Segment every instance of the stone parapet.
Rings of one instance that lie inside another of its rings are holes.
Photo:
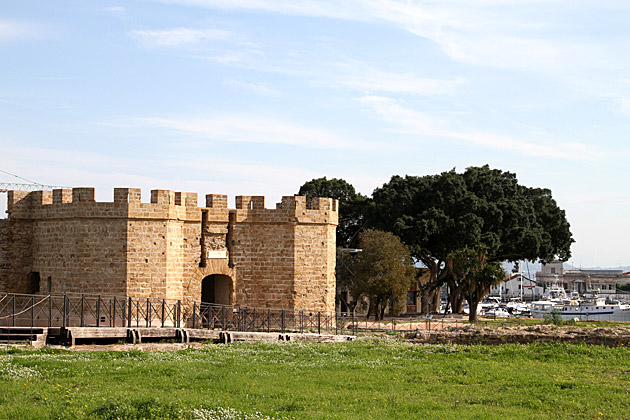
[[[338,224],[338,200],[327,198],[314,198],[311,207],[307,209],[305,197],[295,196],[285,196],[275,209],[265,209],[265,198],[261,196],[236,196],[235,209],[228,209],[227,195],[213,194],[206,195],[206,207],[198,207],[197,193],[177,192],[170,190],[151,190],[151,203],[141,203],[141,190],[137,188],[114,188],[114,202],[95,202],[93,188],[74,188],[72,189],[57,189],[52,191],[9,191],[8,200],[8,211],[10,219],[104,218],[174,219],[195,221],[200,220],[200,210],[208,211],[210,220],[218,222],[227,221],[229,211],[235,211],[237,222],[266,223]]]

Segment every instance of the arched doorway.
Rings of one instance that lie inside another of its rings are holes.
[[[203,278],[201,286],[201,302],[214,304],[229,305],[231,304],[232,280],[229,276],[221,274],[213,274]]]

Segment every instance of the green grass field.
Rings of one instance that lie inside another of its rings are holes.
[[[127,419],[150,418],[217,419],[451,419],[630,419],[630,349],[558,344],[483,346],[415,345],[395,340],[367,339],[356,342],[327,344],[286,342],[209,345],[204,348],[150,353],[136,352],[71,352],[47,349],[32,351],[11,350],[0,352],[0,417],[8,419]]]

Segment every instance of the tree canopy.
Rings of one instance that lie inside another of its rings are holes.
[[[335,178],[331,179],[324,177],[311,180],[303,184],[296,195],[306,196],[308,206],[314,197],[329,197],[339,200],[339,223],[337,229],[337,245],[343,247],[347,247],[356,241],[357,235],[364,224],[365,207],[367,206],[368,198],[356,192],[354,187],[344,180]]]
[[[369,220],[371,226],[390,231],[399,236],[409,248],[413,256],[431,270],[431,280],[422,287],[427,296],[441,286],[451,274],[446,268],[447,258],[454,252],[467,248],[474,249],[483,245],[486,258],[489,262],[497,261],[540,260],[547,263],[555,258],[566,260],[570,257],[570,247],[573,240],[564,211],[558,207],[549,190],[525,187],[519,184],[515,174],[491,168],[487,165],[480,167],[470,167],[460,174],[453,170],[436,175],[422,176],[393,176],[390,181],[373,192],[373,205]]]
[[[341,283],[356,299],[364,295],[369,301],[369,312],[373,313],[376,318],[382,318],[385,308],[391,299],[393,303],[392,313],[398,313],[403,309],[406,302],[406,294],[415,281],[416,271],[413,260],[406,246],[393,233],[368,229],[360,234],[359,244],[362,251],[355,256],[344,256],[344,268],[349,274],[337,273]]]

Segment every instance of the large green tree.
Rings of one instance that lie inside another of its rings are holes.
[[[570,246],[573,240],[564,211],[558,207],[549,190],[525,187],[519,184],[515,174],[486,166],[472,167],[459,174],[454,169],[437,175],[394,177],[382,187],[375,190],[372,197],[373,203],[369,219],[370,225],[397,234],[409,248],[413,256],[430,270],[430,279],[420,287],[423,294],[423,313],[435,310],[440,286],[450,281],[453,288],[457,289],[460,282],[446,266],[447,259],[453,252],[467,248],[484,247],[487,262],[516,261],[523,259],[549,261],[555,258],[566,260],[570,257]]]
[[[363,228],[365,221],[365,210],[369,201],[366,197],[356,192],[354,187],[344,180],[335,178],[329,179],[325,177],[311,180],[303,184],[296,195],[306,196],[308,206],[314,197],[329,197],[339,200],[339,223],[337,229],[337,245],[341,247],[349,247],[356,243],[359,231]]]
[[[348,257],[349,261],[345,268],[351,271],[348,276],[340,275],[342,283],[355,298],[366,297],[369,301],[368,317],[370,312],[374,314],[375,319],[382,319],[387,303],[393,301],[392,312],[397,314],[404,308],[407,293],[415,280],[417,270],[407,247],[393,233],[368,229],[360,234],[359,244],[362,251],[355,256]]]

